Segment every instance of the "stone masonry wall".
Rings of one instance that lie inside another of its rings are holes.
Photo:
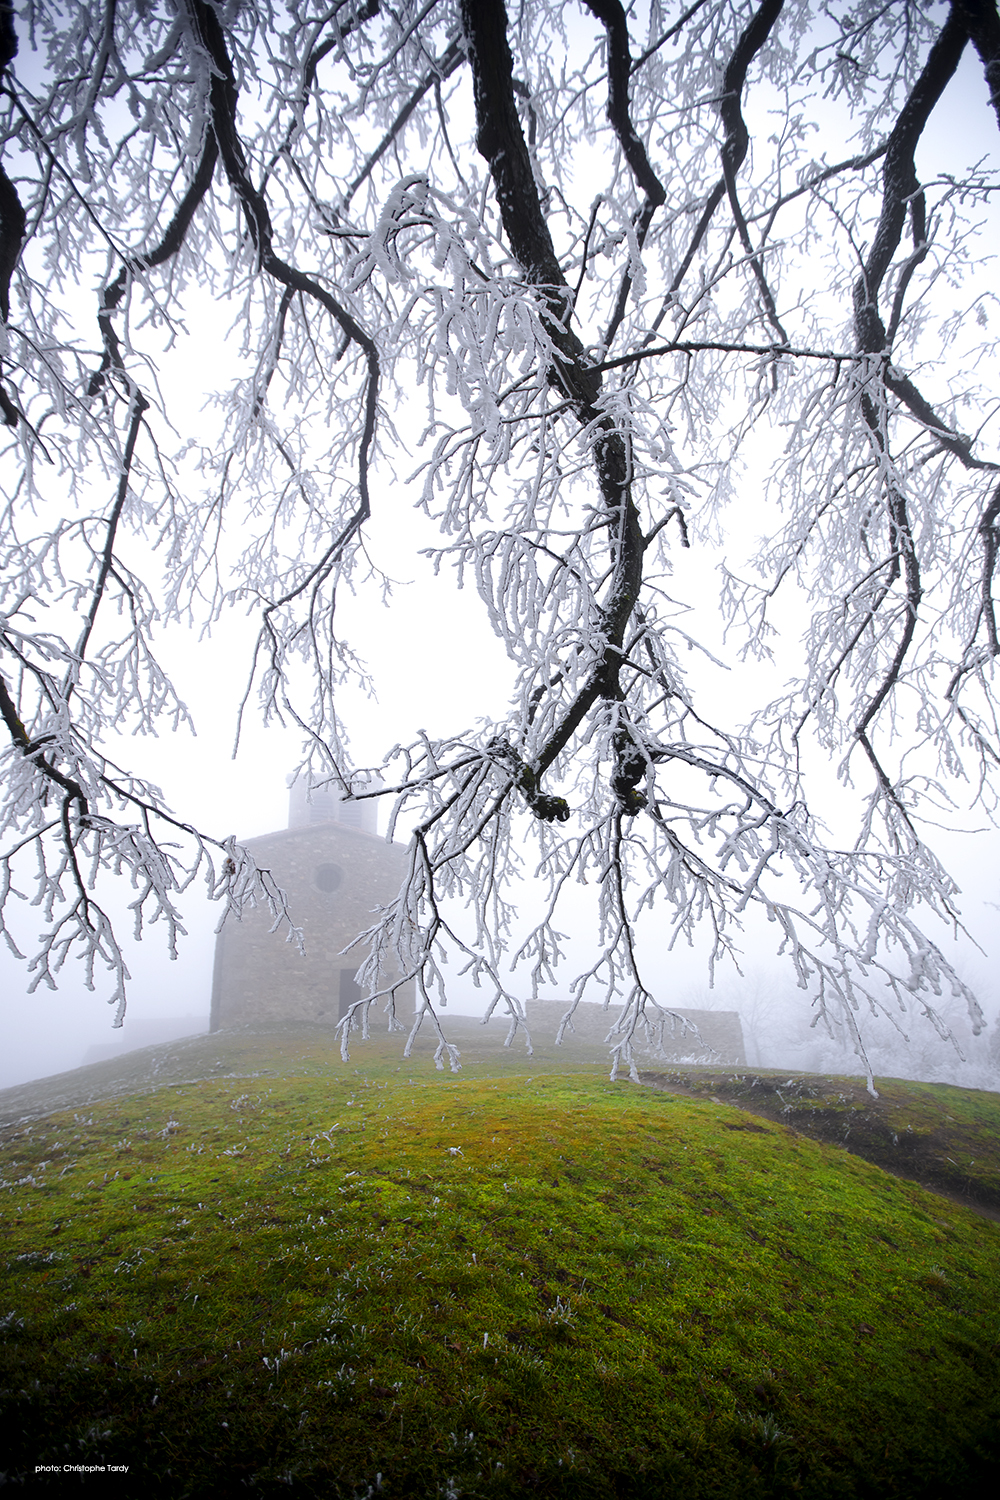
[[[738,1012],[699,1010],[676,1008],[677,1012],[690,1026],[665,1021],[660,1046],[650,1046],[639,1028],[632,1044],[636,1052],[651,1060],[695,1063],[719,1066],[740,1066],[746,1063],[742,1028]],[[569,1048],[575,1042],[606,1046],[605,1039],[614,1024],[620,1007],[605,1008],[594,1002],[581,1002],[573,1016],[574,1033],[566,1032],[563,1045]],[[548,1044],[554,1040],[560,1023],[568,1008],[568,1002],[531,1000],[527,1004],[526,1011],[532,1034]]]
[[[249,912],[241,922],[228,921],[216,941],[211,1030],[244,1023],[304,1020],[336,1025],[346,1003],[361,996],[353,977],[365,954],[361,946],[344,955],[340,950],[373,922],[373,908],[391,901],[397,893],[406,869],[406,850],[368,833],[331,822],[310,827],[293,828],[245,841],[259,866],[268,868],[286,892],[291,916],[304,930],[305,956],[279,932],[270,933],[271,919],[266,911]],[[396,998],[401,1015],[412,1015],[414,1004],[412,981]]]

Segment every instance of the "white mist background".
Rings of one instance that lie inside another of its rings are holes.
[[[373,700],[352,689],[340,694],[342,716],[351,728],[355,764],[379,764],[386,750],[425,727],[438,736],[496,715],[508,699],[514,674],[472,588],[460,592],[446,569],[438,578],[419,550],[440,540],[431,523],[414,510],[420,481],[405,492],[406,475],[419,462],[416,453],[392,474],[384,462],[373,478],[373,519],[364,532],[370,561],[396,582],[387,606],[372,588],[340,605],[341,631],[369,667],[379,695]],[[299,736],[293,729],[261,725],[251,702],[237,759],[230,759],[236,716],[256,633],[255,621],[233,610],[203,638],[174,627],[159,639],[159,651],[198,727],[141,741],[107,742],[110,751],[163,789],[176,814],[214,837],[252,838],[287,826],[287,774],[299,759]],[[79,964],[69,959],[56,992],[41,987],[29,996],[26,965],[0,952],[0,1088],[74,1068],[97,1046],[123,1050],[208,1028],[215,927],[222,912],[195,883],[181,902],[187,930],[176,961],[169,961],[162,934],[154,925],[140,944],[125,942],[131,979],[125,1026],[115,1033],[100,974],[94,994],[85,989]],[[968,1055],[965,1065],[914,1010],[900,1020],[912,1041],[906,1046],[885,1021],[863,1024],[875,1071],[1000,1088],[1000,941],[1000,834],[958,807],[947,827],[926,829],[928,840],[963,888],[959,904],[966,931],[952,937],[940,926],[929,933],[976,991],[992,1026],[974,1040],[963,1012],[940,1003]],[[774,929],[750,917],[743,943],[742,975],[724,964],[709,990],[705,945],[666,951],[663,914],[639,923],[647,975],[658,999],[676,1006],[740,1010],[750,1064],[856,1072],[853,1056],[810,1029],[809,997],[794,986],[791,970],[774,952]],[[159,369],[171,418],[185,437],[207,430],[204,408],[238,371],[237,336],[226,342],[228,311],[194,303],[188,316],[184,367],[172,356]],[[1000,169],[1000,154],[980,68],[969,49],[917,157],[925,181],[987,157]],[[729,670],[691,661],[701,711],[710,716],[713,696],[733,719],[740,704],[748,715],[782,686],[782,675],[740,665],[733,647],[708,635],[704,617],[697,626]],[[670,591],[682,599],[706,601],[718,595],[716,568],[727,552],[722,546],[678,553]],[[575,913],[565,984],[547,992],[549,998],[567,999],[574,951],[585,942],[590,918],[582,897]],[[103,896],[123,935],[131,929],[129,887],[104,881]],[[447,1013],[480,1015],[486,1000],[467,983],[454,980]],[[40,913],[25,907],[17,932],[30,955]],[[841,791],[829,767],[827,818],[834,836]],[[122,549],[134,565],[143,558],[143,542],[127,538]],[[420,406],[411,425],[404,414],[391,414],[404,435],[423,423]],[[729,531],[734,560],[749,537]],[[527,881],[520,904],[527,922],[533,902]],[[1000,211],[990,219],[1000,246]],[[85,293],[96,310],[98,287]],[[736,527],[735,506],[723,522]],[[494,1026],[498,1047],[507,1028]],[[146,548],[152,572],[159,563]]]
[[[424,726],[456,730],[494,712],[507,696],[513,672],[472,591],[456,592],[448,578],[433,579],[430,564],[415,554],[426,522],[395,517],[373,524],[367,545],[374,560],[400,582],[389,605],[373,610],[369,597],[344,610],[346,634],[371,668],[380,696],[345,693],[344,715],[355,728],[352,747],[359,765],[378,763],[385,749]],[[121,747],[163,789],[175,811],[213,836],[249,838],[288,826],[287,774],[298,758],[299,734],[246,714],[239,755],[230,759],[237,709],[255,635],[254,621],[233,614],[201,641],[175,633],[163,642],[163,659],[173,669],[199,733],[185,730]],[[85,990],[77,963],[68,961],[56,992],[41,987],[28,997],[26,966],[5,955],[0,962],[3,989],[0,1088],[76,1067],[97,1047],[119,1052],[208,1029],[215,926],[222,912],[196,883],[181,902],[188,932],[171,962],[158,927],[148,929],[141,943],[128,943],[129,1005],[123,1029],[113,1032],[105,994]],[[665,951],[663,911],[645,916],[640,924],[646,971],[657,999],[676,1006],[740,1010],[750,1065],[855,1072],[853,1056],[811,1029],[810,997],[795,987],[790,966],[775,955],[775,929],[748,913],[740,975],[731,964],[721,964],[709,989],[706,944]],[[930,841],[964,889],[960,904],[968,935],[953,937],[941,926],[929,933],[976,991],[991,1023],[1000,1013],[996,934],[1000,913],[1000,832],[937,830]],[[974,1040],[961,1009],[948,1013],[969,1060],[965,1065],[917,1013],[900,1018],[913,1043],[908,1048],[884,1021],[864,1026],[876,1072],[1000,1087],[1000,1051],[988,1052],[995,1026]],[[696,666],[701,705],[725,694],[730,712],[744,675],[735,664],[731,671]],[[591,920],[583,897],[579,900],[564,984],[546,992],[549,998],[568,1000],[568,983]],[[447,1014],[481,1015],[486,998],[466,981],[452,978]],[[708,587],[717,558],[684,554],[685,576],[677,578],[679,593],[697,593],[699,572]],[[105,900],[112,889],[120,933],[130,931],[129,888],[105,883]],[[38,913],[23,913],[27,952]],[[507,1027],[496,1023],[489,1032],[500,1047]],[[533,905],[526,880],[522,901],[526,919]],[[839,792],[830,767],[831,803]],[[527,975],[515,989],[527,998]],[[384,830],[388,808],[382,805],[379,826]]]

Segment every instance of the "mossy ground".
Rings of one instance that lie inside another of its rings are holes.
[[[2,1143],[2,1464],[11,1482],[64,1487],[76,1479],[34,1472],[37,1464],[129,1464],[120,1492],[179,1497],[217,1491],[342,1496],[666,1496],[949,1497],[985,1493],[998,1474],[1000,1228],[850,1156],[724,1106],[609,1082],[598,1074],[430,1076],[385,1046],[324,1066],[294,1041],[259,1051],[257,1077],[202,1079],[10,1126]]]
[[[646,1085],[733,1105],[790,1126],[814,1139],[840,1146],[887,1170],[962,1201],[991,1216],[1000,1218],[1000,1095],[961,1087],[880,1078],[875,1098],[861,1080],[759,1070],[726,1070],[671,1068],[641,1074]]]

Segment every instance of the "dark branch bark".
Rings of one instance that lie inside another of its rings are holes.
[[[1000,18],[995,0],[955,0],[955,8],[965,25],[969,36],[983,64],[985,77],[990,94],[990,101],[1000,126]]]
[[[339,326],[347,341],[359,345],[367,366],[362,427],[358,449],[358,506],[299,585],[267,605],[255,653],[251,681],[264,640],[269,641],[272,660],[274,653],[273,613],[324,579],[371,515],[369,467],[376,426],[380,367],[376,346],[346,308],[314,278],[287,263],[274,251],[272,222],[264,195],[252,185],[236,121],[238,95],[234,73],[223,32],[214,10],[202,0],[191,0],[197,28],[213,68],[210,98],[212,128],[227,178],[241,204],[261,269],[289,292],[301,294],[318,302]],[[237,741],[238,745],[246,696],[238,714]],[[309,727],[296,715],[296,720],[308,735]]]
[[[765,42],[781,11],[783,0],[766,0],[740,37],[724,73],[720,112],[727,137],[723,150],[723,177],[711,190],[687,251],[671,282],[647,338],[650,343],[674,301],[708,229],[716,209],[728,191],[741,228],[740,232],[757,276],[770,298],[762,270],[754,261],[746,224],[735,191],[735,178],[745,158],[749,144],[749,137],[740,106],[740,99],[750,64]],[[789,342],[779,322],[777,328],[783,343]]]
[[[991,495],[977,529],[984,549],[980,583],[980,610],[962,661],[953,674],[945,695],[983,754],[1000,764],[1000,754],[986,739],[979,727],[958,701],[959,691],[966,678],[980,670],[986,662],[1000,656],[1000,644],[993,587],[1000,550],[1000,484]],[[986,638],[985,648],[976,644],[981,624],[985,628]]]
[[[982,517],[979,528],[979,534],[983,541],[984,557],[981,586],[982,611],[986,624],[990,654],[995,657],[1000,653],[995,606],[992,594],[992,586],[996,568],[1000,541],[1000,485],[998,485]]]
[[[20,254],[26,228],[26,214],[15,187],[1,164],[0,167],[0,320],[4,324],[8,323],[10,307],[10,285]],[[19,49],[14,25],[12,5],[0,3],[0,76],[9,66]],[[0,411],[4,425],[16,426],[19,419],[18,411],[5,390],[0,385]]]
[[[340,45],[347,36],[380,13],[379,0],[367,0],[355,13],[344,27],[335,20],[336,33],[313,49],[307,61],[303,76],[303,96],[307,95],[314,82],[319,64]]]
[[[98,576],[92,592],[90,606],[75,652],[75,670],[70,670],[63,685],[62,702],[68,704],[76,683],[78,669],[84,658],[109,577],[113,571],[115,540],[127,497],[135,448],[144,413],[149,405],[138,389],[133,389],[131,397],[131,415],[115,501],[105,528],[105,539]],[[0,677],[0,711],[13,741],[49,781],[60,787],[65,794],[62,811],[62,822],[68,856],[73,866],[82,898],[86,904],[88,899],[77,868],[69,821],[69,810],[72,803],[78,803],[81,818],[85,819],[89,812],[88,801],[79,783],[58,770],[43,754],[41,747],[50,740],[32,741],[23,725],[5,682]]]
[[[768,238],[776,216],[781,209],[801,196],[811,192],[817,187],[846,171],[855,171],[862,170],[873,163],[885,154],[887,148],[884,144],[863,155],[849,158],[818,171],[799,184],[796,188],[780,195],[769,208],[760,210],[746,222],[756,222],[762,219],[767,221],[763,238]]]
[[[5,170],[0,165],[0,319],[4,324],[8,321],[10,309],[10,285],[20,254],[26,223],[26,215],[16,190]]]
[[[966,26],[953,7],[932,49],[928,60],[889,137],[883,171],[883,204],[879,224],[861,276],[855,287],[855,326],[860,352],[871,354],[888,353],[886,329],[880,316],[878,301],[882,284],[902,236],[908,206],[912,205],[915,244],[923,241],[923,204],[914,163],[914,152],[931,113],[955,71],[967,40]]]
[[[903,403],[946,451],[952,453],[966,468],[994,470],[997,465],[973,457],[970,442],[946,425],[910,380],[887,363],[900,318],[903,299],[913,273],[927,253],[925,204],[913,161],[917,145],[932,112],[956,70],[973,24],[981,56],[1000,40],[1000,26],[995,9],[979,0],[957,0],[932,48],[926,64],[888,139],[883,174],[883,205],[878,227],[855,292],[855,328],[860,351],[886,357],[877,379]],[[923,591],[919,563],[904,496],[890,478],[887,499],[895,569],[881,598],[885,598],[902,570],[904,585],[904,625],[891,663],[855,730],[883,791],[911,827],[910,820],[874,748],[869,732],[876,716],[897,683],[914,638]],[[992,584],[996,561],[995,504],[988,507],[979,531],[983,539],[982,616],[986,623],[990,655],[997,654]],[[879,293],[903,234],[908,210],[912,224],[913,252],[900,277],[888,331],[879,312]],[[876,453],[886,454],[885,399],[862,392],[861,409]],[[959,669],[945,694],[952,702],[964,669]],[[964,712],[957,711],[973,733]]]
[[[888,361],[910,279],[927,253],[925,204],[915,167],[915,150],[929,118],[956,70],[969,35],[983,60],[994,108],[1000,110],[1000,18],[989,0],[956,0],[889,138],[883,171],[883,205],[872,246],[855,289],[855,325],[859,348],[864,354],[884,356],[878,378],[926,428],[939,444],[969,469],[996,470],[996,464],[974,458],[969,441],[946,426],[910,379],[890,366]],[[887,499],[895,569],[882,596],[883,600],[902,571],[904,583],[904,624],[893,659],[857,726],[856,735],[872,766],[881,789],[912,830],[910,819],[873,746],[870,731],[876,716],[897,683],[914,638],[922,595],[920,568],[904,496],[890,478]],[[998,655],[995,612],[992,589],[997,553],[996,517],[1000,507],[1000,489],[985,510],[979,530],[983,543],[981,618],[987,630],[987,657]],[[879,312],[879,292],[900,242],[909,210],[914,249],[899,278],[888,331]],[[886,454],[885,401],[864,390],[860,403],[876,453]],[[976,666],[970,646],[945,695],[984,753],[995,753],[955,699],[961,680]]]
[[[529,153],[524,138],[514,97],[513,62],[507,39],[507,16],[502,0],[487,0],[480,4],[465,0],[462,7],[465,34],[472,64],[477,125],[477,148],[490,167],[505,232],[513,254],[529,282],[541,292],[545,300],[554,339],[561,353],[563,340],[571,365],[583,361],[583,346],[567,327],[569,292],[538,197]],[[600,386],[592,378],[579,395],[592,401]]]
[[[742,114],[740,99],[750,65],[768,38],[782,10],[784,0],[765,0],[741,36],[725,71],[719,109],[726,135],[726,139],[721,152],[725,168],[734,180],[746,156],[749,144],[749,135]]]
[[[32,741],[18,714],[5,680],[0,675],[0,715],[3,719],[12,741],[33,764],[52,782],[61,788],[66,795],[63,802],[63,822],[65,826],[68,815],[68,805],[75,802],[79,805],[81,817],[85,817],[89,811],[87,798],[78,782],[66,776],[44,758],[42,747],[49,740]]]
[[[665,189],[650,163],[645,147],[636,132],[629,113],[629,80],[632,68],[625,11],[619,0],[586,0],[589,10],[605,25],[608,41],[608,117],[631,169],[648,202],[640,218],[641,231],[640,244],[644,238],[652,212],[665,201]]]
[[[353,537],[370,515],[369,464],[377,417],[379,366],[376,346],[345,307],[314,279],[281,259],[273,249],[273,230],[266,200],[251,184],[243,146],[236,127],[238,95],[234,72],[221,26],[214,9],[203,0],[190,0],[198,33],[213,67],[210,98],[212,128],[226,174],[245,214],[250,233],[262,269],[281,285],[310,297],[321,304],[349,339],[362,349],[368,369],[362,431],[359,446],[359,506],[349,531]]]
[[[693,4],[684,12],[676,23],[665,32],[633,62],[630,69],[633,73],[643,66],[657,51],[682,30],[687,23],[705,4],[707,0],[696,0]]]
[[[452,75],[465,60],[463,49],[457,39],[452,41],[435,66],[425,76],[399,111],[382,138],[340,200],[334,215],[335,222],[345,213],[358,190],[370,175],[376,165],[395,140],[428,92]]]
[[[649,161],[645,147],[635,130],[629,112],[629,81],[632,69],[626,16],[620,0],[586,0],[589,9],[604,25],[607,33],[609,89],[607,110],[609,119],[625,157],[647,200],[634,219],[638,246],[642,250],[655,211],[666,199],[665,189]],[[605,349],[610,346],[623,319],[633,280],[631,271],[626,270],[612,316],[602,342]]]
[[[853,359],[854,355],[846,351],[802,349],[775,343],[762,345],[708,340],[677,340],[663,345],[643,348],[632,353],[601,361],[595,368],[602,371],[625,367],[645,359],[676,353],[716,352],[753,355],[810,359],[840,363]]]
[[[10,283],[20,252],[26,224],[25,211],[14,186],[4,169],[0,165],[0,319],[4,324],[8,321]],[[9,4],[0,4],[0,74],[6,71],[18,52],[18,42],[14,25],[13,7]]]
[[[855,327],[859,350],[866,355],[889,356],[888,334],[879,312],[879,292],[903,234],[908,208],[911,215],[915,253],[920,254],[925,242],[925,209],[914,162],[916,146],[930,116],[957,67],[967,39],[966,26],[953,7],[932,48],[927,61],[889,137],[883,171],[883,204],[873,243],[854,291]],[[904,623],[891,663],[857,724],[855,734],[870,762],[882,791],[912,830],[911,820],[873,746],[870,731],[877,714],[898,682],[915,634],[923,590],[919,562],[904,496],[890,474],[887,484],[886,505],[889,523],[892,567],[882,599],[902,575]],[[885,364],[873,376],[883,387],[882,392],[862,389],[861,408],[874,450],[881,460],[889,457],[884,388],[890,378]]]
[[[765,276],[759,252],[754,250],[736,188],[736,176],[746,156],[749,144],[749,136],[742,113],[740,100],[748,69],[754,58],[767,41],[780,15],[785,0],[765,0],[743,34],[725,73],[719,110],[727,136],[721,152],[725,186],[739,235],[753,270],[769,320],[785,345],[789,341],[779,318],[773,296]]]
[[[900,374],[890,366],[887,370],[884,379],[885,386],[898,397],[936,440],[942,449],[956,456],[965,468],[977,470],[994,471],[999,467],[997,463],[977,458],[973,455],[970,441],[947,426],[908,378]]]
[[[651,325],[646,341],[651,342],[668,311],[673,304],[707,232],[714,214],[726,191],[725,179],[723,177],[711,190],[685,255],[676,271],[664,297],[659,310]]]
[[[542,321],[556,352],[550,380],[568,397],[579,423],[592,434],[594,467],[613,538],[613,567],[601,619],[604,643],[581,691],[518,782],[530,805],[542,795],[538,783],[598,701],[620,700],[621,643],[641,587],[644,541],[631,492],[631,461],[624,438],[600,407],[601,375],[571,327],[572,296],[560,266],[542,209],[514,98],[513,63],[507,39],[507,18],[502,0],[463,0],[462,12],[474,83],[478,148],[489,164],[504,228],[513,253],[529,283],[539,292],[543,304]],[[627,811],[637,811],[633,789],[640,775],[631,759],[619,756],[612,785]],[[539,812],[542,817],[562,814]]]
[[[208,130],[198,167],[190,185],[158,245],[148,252],[129,257],[122,266],[115,280],[103,289],[98,320],[105,346],[101,365],[91,378],[88,389],[90,396],[98,393],[109,370],[122,367],[119,344],[111,318],[126,291],[130,279],[136,274],[164,263],[180,251],[195,213],[209,189],[218,155],[218,149],[214,132]]]
[[[105,526],[105,540],[98,577],[93,590],[90,607],[75,652],[77,670],[84,659],[108,579],[113,567],[115,540],[128,493],[135,448],[144,413],[150,404],[136,387],[131,392],[129,426],[115,501]],[[77,678],[70,672],[64,688],[64,698],[68,702]]]

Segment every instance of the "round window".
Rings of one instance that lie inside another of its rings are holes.
[[[314,878],[316,887],[322,892],[331,893],[337,890],[342,883],[343,871],[339,866],[332,864],[323,864],[317,868]]]

